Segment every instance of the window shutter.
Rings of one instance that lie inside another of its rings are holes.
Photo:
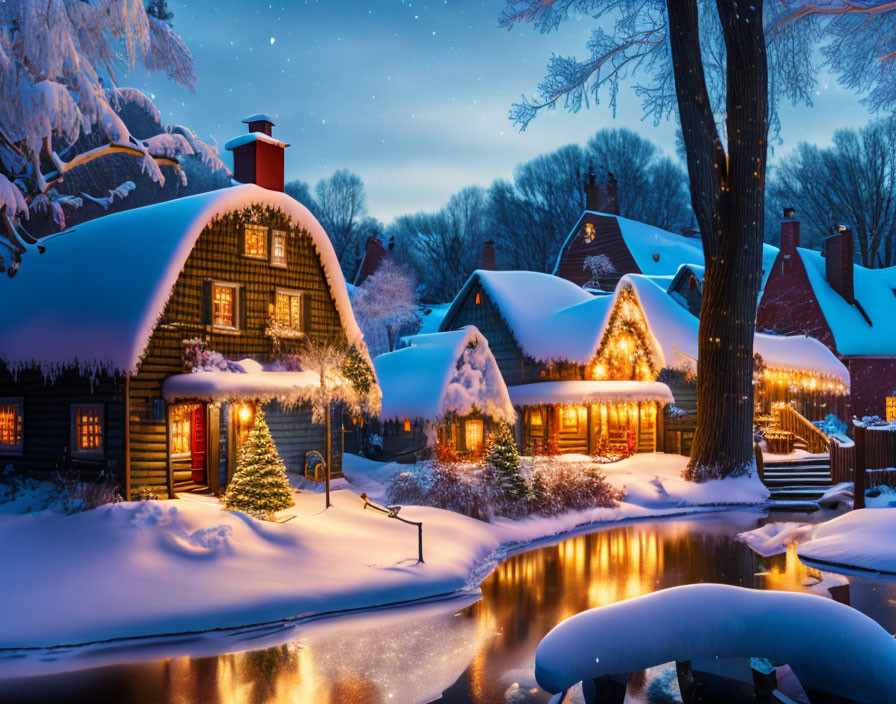
[[[240,285],[238,291],[238,330],[247,330],[247,305],[246,286]]]
[[[311,320],[312,316],[311,309],[311,297],[309,293],[306,292],[302,294],[302,331],[306,334],[311,334]]]
[[[212,282],[208,280],[203,282],[202,287],[201,310],[201,321],[203,325],[212,325]]]

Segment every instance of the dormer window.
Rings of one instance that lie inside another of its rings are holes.
[[[243,253],[245,257],[256,259],[267,259],[268,231],[268,227],[249,223],[244,224]]]
[[[585,223],[583,231],[583,242],[587,244],[593,242],[595,238],[595,226],[591,223]]]
[[[286,232],[282,230],[272,230],[271,237],[271,266],[283,268],[287,268],[286,249]]]
[[[480,305],[481,303],[481,292],[477,291],[475,295],[474,302],[475,305]]]

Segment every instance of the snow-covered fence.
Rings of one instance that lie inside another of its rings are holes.
[[[672,588],[584,612],[563,621],[544,637],[536,651],[535,675],[540,686],[551,693],[563,692],[579,682],[587,683],[587,689],[615,690],[607,680],[626,682],[630,673],[668,662],[680,663],[679,675],[691,672],[685,663],[692,662],[694,671],[701,669],[698,661],[705,661],[716,670],[721,659],[767,658],[773,665],[788,665],[804,688],[860,702],[896,701],[896,640],[875,621],[849,606],[815,595],[791,592],[762,591],[717,584],[697,584]]]
[[[832,479],[834,483],[853,482],[858,485],[855,492],[855,508],[864,508],[864,488],[883,485],[896,486],[896,471],[886,471],[896,468],[896,423],[871,422],[853,421],[855,441],[843,435],[835,435],[830,438],[829,446]],[[858,467],[863,468],[861,474],[856,473]]]

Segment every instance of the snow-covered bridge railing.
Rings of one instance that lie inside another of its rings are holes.
[[[804,689],[841,697],[858,702],[896,701],[896,640],[883,628],[859,611],[830,599],[803,593],[761,591],[717,584],[698,584],[672,588],[584,612],[563,621],[544,637],[536,652],[535,676],[540,686],[551,693],[563,692],[581,681],[588,702],[623,702],[629,673],[675,661],[684,697],[693,692],[690,663],[699,671],[701,659],[717,670],[731,659],[765,658],[775,666],[788,665]],[[757,693],[766,687],[775,671],[771,669],[768,679],[754,678]]]

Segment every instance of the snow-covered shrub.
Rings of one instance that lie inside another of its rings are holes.
[[[425,505],[449,510],[482,520],[489,520],[489,505],[487,492],[478,472],[470,466],[451,463],[424,462],[416,465],[413,470],[394,474],[387,486],[387,497],[391,504]]]
[[[460,462],[460,457],[451,445],[444,443],[437,443],[434,448],[434,456],[437,463],[444,464],[454,464]]]
[[[603,474],[594,467],[585,467],[549,460],[537,459],[523,474],[524,493],[512,498],[504,488],[503,475],[490,464],[420,462],[410,471],[394,474],[386,488],[388,501],[393,504],[424,505],[450,510],[482,520],[488,520],[492,516],[520,518],[536,514],[550,516],[573,510],[613,506],[624,494],[609,484]]]
[[[16,473],[11,466],[7,466],[0,477],[0,513],[32,513],[46,511],[68,515],[122,500],[115,481],[111,477],[103,476],[98,482],[82,481],[76,473],[54,474],[48,479],[42,480]]]
[[[604,475],[595,468],[583,467],[561,462],[540,463],[533,471],[530,483],[533,488],[531,503],[535,512],[545,515],[555,515],[571,510],[582,510],[598,507],[612,507],[623,497],[623,493],[609,484]]]
[[[181,341],[183,346],[181,357],[184,368],[193,371],[226,371],[230,369],[226,359],[218,352],[208,349],[206,340],[197,337]]]
[[[828,414],[823,420],[813,421],[811,422],[829,437],[838,434],[845,434],[847,431],[847,424],[843,421],[833,414]]]
[[[77,472],[55,473],[52,480],[59,488],[60,492],[66,493],[75,501],[80,501],[85,511],[102,505],[119,502],[123,500],[120,493],[117,480],[109,474],[102,473],[96,481],[84,481]]]

